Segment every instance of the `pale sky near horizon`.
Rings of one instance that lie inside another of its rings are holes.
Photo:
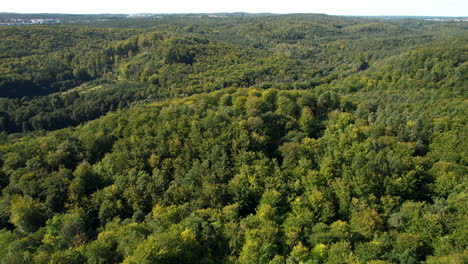
[[[83,14],[114,13],[122,14],[143,13],[205,13],[228,12],[273,13],[323,13],[331,15],[362,15],[366,16],[389,15],[428,16],[468,16],[468,0],[380,0],[285,0],[281,1],[275,0],[232,0],[228,1],[218,0],[155,0],[83,0],[77,1],[55,0],[3,0],[0,6],[0,12],[35,13],[60,13]]]

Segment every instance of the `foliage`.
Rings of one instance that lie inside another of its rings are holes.
[[[464,263],[467,258],[467,102],[466,26],[462,23],[448,23],[419,20],[390,20],[331,17],[322,15],[250,16],[228,15],[224,18],[177,16],[125,19],[118,16],[95,22],[96,26],[65,25],[0,28],[0,130],[0,263]],[[72,16],[67,21],[81,18]]]

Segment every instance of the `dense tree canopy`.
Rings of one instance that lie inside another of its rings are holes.
[[[93,28],[73,15],[67,19],[75,25],[0,27],[0,263],[374,263],[464,263],[468,261],[467,234],[468,127],[467,123],[468,35],[464,22],[437,22],[414,19],[389,20],[333,17],[323,15],[253,16],[230,15],[226,17],[163,16],[159,18],[91,18]]]

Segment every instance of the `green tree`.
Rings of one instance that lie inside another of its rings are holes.
[[[18,195],[13,197],[11,204],[11,211],[10,222],[16,226],[20,231],[27,233],[33,232],[44,225],[47,219],[46,208],[43,204],[35,200],[28,196],[20,196]]]

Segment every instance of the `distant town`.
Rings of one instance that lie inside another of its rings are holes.
[[[444,22],[449,21],[466,22],[468,22],[468,18],[429,18],[431,19],[426,19],[424,20],[433,21],[440,21]]]
[[[46,19],[42,18],[0,18],[0,25],[14,26],[15,25],[29,25],[50,24],[56,24],[61,23],[61,20],[57,19],[49,18]]]

